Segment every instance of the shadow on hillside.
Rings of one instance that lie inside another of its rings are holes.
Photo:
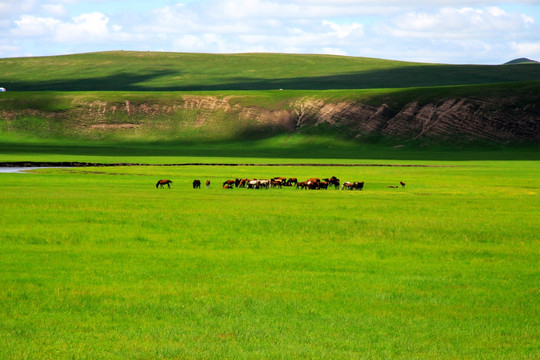
[[[276,89],[299,90],[360,89],[418,87],[475,84],[480,84],[540,80],[540,64],[522,64],[511,66],[480,66],[452,65],[418,65],[314,77],[303,77],[270,79],[238,77],[228,77],[225,73],[222,78],[217,77],[214,83],[207,84],[195,83],[191,84],[183,82],[180,72],[173,70],[160,70],[141,74],[126,72],[100,77],[61,80],[15,82],[10,86],[10,90],[17,91],[159,91],[206,91],[229,90],[271,90]],[[165,78],[174,76],[179,78],[177,83]],[[192,74],[192,78],[197,78],[196,74]]]

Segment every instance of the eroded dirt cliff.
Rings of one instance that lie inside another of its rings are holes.
[[[269,129],[273,132],[301,132],[321,127],[331,128],[344,135],[359,139],[375,136],[405,140],[429,139],[445,141],[461,140],[465,142],[486,141],[499,143],[532,142],[540,140],[540,103],[532,102],[525,103],[518,99],[492,99],[450,98],[432,102],[411,101],[399,106],[382,103],[374,106],[358,101],[334,101],[313,97],[294,98],[277,106],[245,105],[234,96],[223,97],[211,96],[184,95],[173,101],[161,102],[124,100],[120,102],[93,101],[77,102],[68,110],[51,112],[33,109],[13,110],[0,110],[0,119],[8,131],[17,131],[17,121],[27,117],[40,118],[44,121],[62,123],[64,127],[83,129],[85,133],[96,131],[142,131],[146,128],[180,131],[190,128],[207,128],[222,132],[224,128],[239,127],[238,135],[247,127]]]

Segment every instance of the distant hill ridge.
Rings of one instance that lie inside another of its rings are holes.
[[[512,60],[505,63],[504,65],[522,64],[537,63],[539,62],[537,61],[526,58],[518,58],[513,60]]]

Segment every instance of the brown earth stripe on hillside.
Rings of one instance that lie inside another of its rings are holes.
[[[78,162],[38,162],[26,161],[24,162],[0,162],[0,167],[100,167],[123,166],[309,166],[332,167],[456,167],[452,165],[436,165],[414,164],[345,164],[311,163],[186,163],[164,164],[132,163],[100,163]]]

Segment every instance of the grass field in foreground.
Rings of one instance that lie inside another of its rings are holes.
[[[282,359],[303,358],[402,359],[537,359],[540,346],[539,307],[539,259],[540,167],[538,161],[457,162],[445,168],[343,167],[137,167],[50,169],[28,174],[0,174],[0,358],[19,359],[150,359],[233,358]],[[219,189],[219,183],[230,177],[333,176],[346,180],[366,180],[365,191],[320,191]],[[212,189],[192,190],[192,179],[212,180]],[[156,189],[153,184],[162,177],[174,180],[173,189]],[[402,180],[408,183],[405,189],[386,188]]]

